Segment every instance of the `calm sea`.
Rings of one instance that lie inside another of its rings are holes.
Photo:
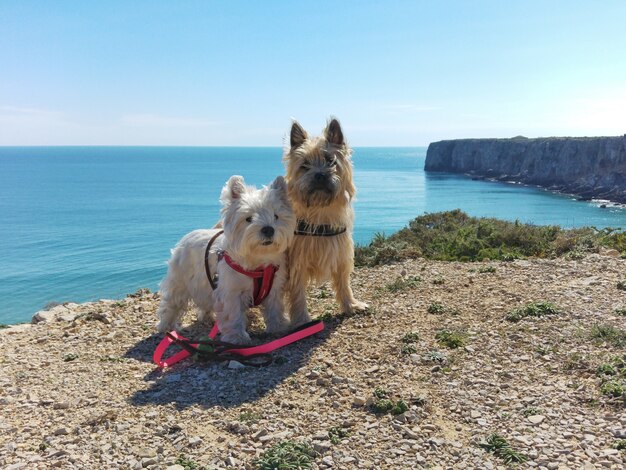
[[[231,174],[242,174],[250,184],[266,184],[283,171],[280,148],[256,148],[50,147],[26,148],[0,147],[0,323],[27,322],[33,313],[51,301],[82,301],[120,297],[141,287],[156,289],[165,272],[170,249],[180,237],[192,229],[211,226],[217,219],[219,190]],[[359,193],[356,208],[355,240],[364,244],[377,232],[390,233],[402,227],[411,219],[423,213],[460,208],[474,216],[490,216],[539,224],[557,224],[568,227],[584,225],[626,227],[626,210],[616,208],[600,209],[598,203],[576,201],[569,197],[517,185],[478,181],[456,175],[428,174],[423,172],[426,148],[357,148],[354,155],[355,177]]]

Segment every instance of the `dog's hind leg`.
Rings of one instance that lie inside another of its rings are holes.
[[[157,331],[162,332],[171,331],[179,327],[179,321],[188,306],[189,300],[189,294],[184,285],[177,285],[168,278],[166,278],[161,287],[161,301],[157,311],[157,316],[159,320],[157,327]]]

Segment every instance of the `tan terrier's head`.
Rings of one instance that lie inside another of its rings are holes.
[[[321,136],[311,138],[298,122],[293,122],[290,133],[290,144],[285,153],[284,158],[289,195],[294,205],[305,208],[324,207],[336,204],[347,205],[355,194],[355,189],[352,179],[352,164],[350,159],[351,151],[345,140],[339,121],[333,117],[328,123]]]

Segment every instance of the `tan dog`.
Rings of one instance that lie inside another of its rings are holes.
[[[290,146],[284,154],[288,192],[298,223],[296,235],[288,252],[288,259],[290,275],[287,290],[289,298],[292,326],[310,321],[306,303],[306,289],[310,282],[322,282],[331,279],[337,301],[345,313],[368,309],[366,304],[355,299],[349,282],[354,263],[354,249],[352,235],[354,213],[350,203],[356,192],[352,177],[351,149],[346,144],[339,122],[333,118],[327,125],[322,136],[310,138],[304,129],[294,120],[290,134]]]

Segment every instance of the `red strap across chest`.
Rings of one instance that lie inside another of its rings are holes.
[[[242,267],[233,261],[231,257],[225,252],[223,256],[224,261],[234,270],[253,279],[254,288],[253,293],[253,306],[258,306],[269,294],[272,287],[275,274],[279,267],[273,265],[269,265],[265,267],[261,267],[254,270],[247,270]]]

